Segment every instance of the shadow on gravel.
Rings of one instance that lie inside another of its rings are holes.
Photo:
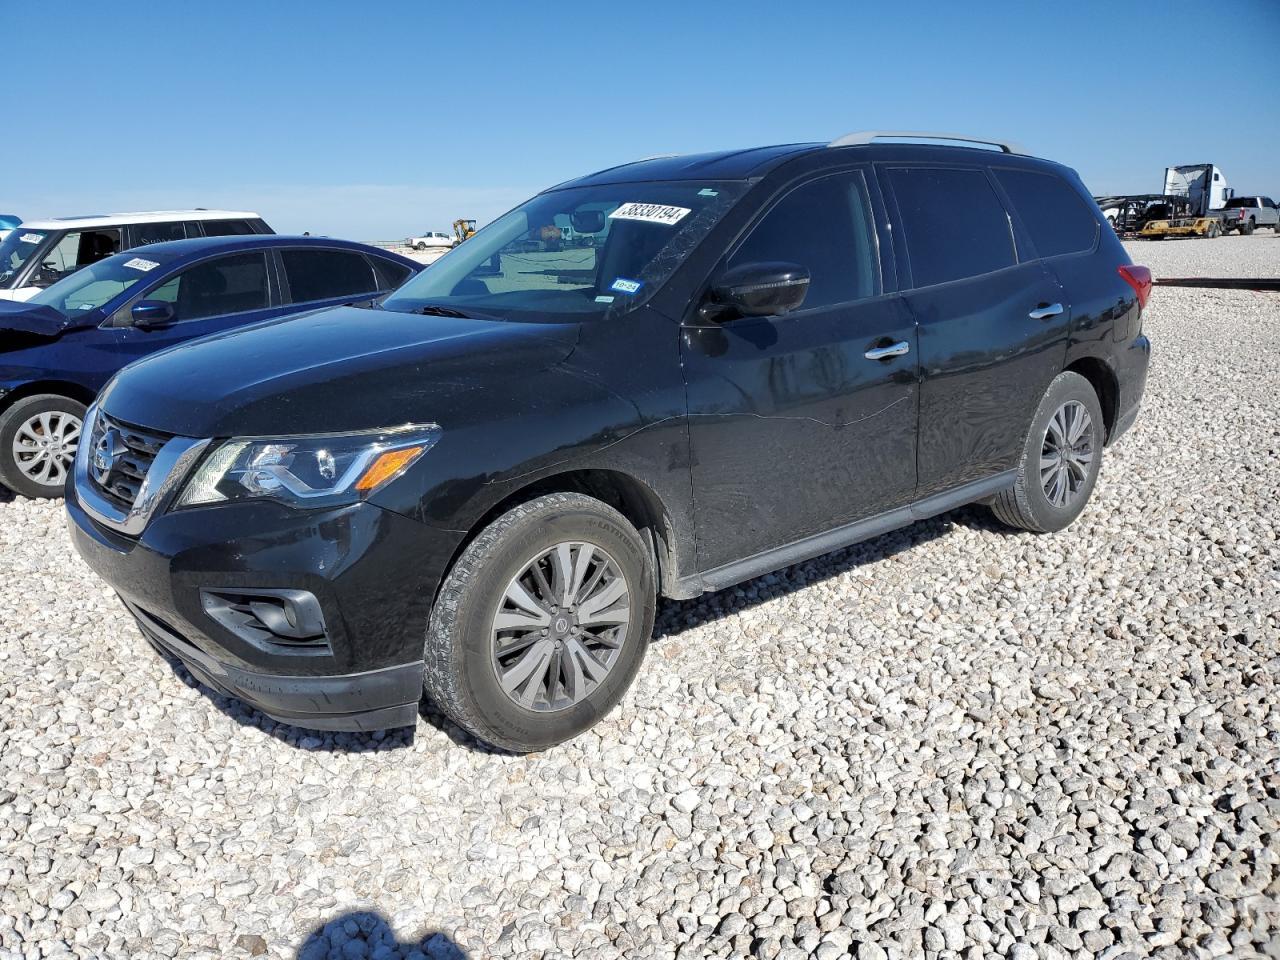
[[[683,601],[661,601],[652,639],[655,643],[711,621],[735,614],[773,599],[793,593],[867,564],[882,560],[946,535],[956,526],[1003,535],[1013,535],[1021,533],[1000,523],[984,505],[969,505],[851,546],[702,597]]]
[[[467,956],[448,935],[438,932],[426,934],[410,942],[400,942],[386,919],[376,912],[359,911],[342,914],[313,931],[298,950],[295,960],[466,960]]]

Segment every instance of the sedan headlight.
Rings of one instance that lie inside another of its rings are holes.
[[[232,439],[221,444],[202,462],[175,503],[176,508],[250,499],[272,499],[299,506],[317,506],[359,501],[402,473],[440,440],[441,428],[433,423],[357,434],[297,436],[268,439]]]

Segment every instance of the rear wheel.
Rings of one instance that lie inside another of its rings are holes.
[[[1041,401],[1029,429],[1013,487],[997,495],[991,503],[992,511],[1004,523],[1036,532],[1051,532],[1063,529],[1078,517],[1092,493],[1100,468],[1105,429],[1100,403],[1090,382],[1074,372],[1063,372],[1053,381]]]
[[[1250,218],[1246,223],[1241,225],[1240,229],[1241,235],[1251,235],[1254,231],[1256,225],[1254,219]]]
[[[1218,238],[1221,232],[1220,229],[1216,223],[1211,223],[1208,228],[1207,233],[1207,237],[1211,239]]]
[[[547,495],[517,506],[496,519],[469,544],[447,577],[431,615],[425,647],[424,691],[458,725],[482,740],[514,753],[540,750],[574,737],[596,723],[616,705],[636,675],[652,631],[656,601],[653,565],[647,547],[633,526],[616,510],[589,496],[565,493]]]
[[[86,408],[83,404],[64,396],[48,394],[22,398],[0,414],[0,483],[22,496],[33,498],[61,497],[76,454]]]

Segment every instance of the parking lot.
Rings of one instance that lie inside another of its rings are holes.
[[[0,623],[0,957],[462,956],[481,957],[969,957],[1274,956],[1280,953],[1280,543],[1280,294],[1157,287],[1144,322],[1155,348],[1145,407],[1135,429],[1107,453],[1095,497],[1074,527],[1049,537],[1005,530],[983,508],[970,507],[696,601],[664,603],[644,668],[622,706],[586,736],[542,754],[518,757],[487,752],[427,711],[413,732],[323,735],[280,725],[206,689],[151,651],[118,601],[70,550],[59,503],[0,499]],[[1268,230],[1249,237],[1129,245],[1160,276],[1280,275],[1280,238]]]

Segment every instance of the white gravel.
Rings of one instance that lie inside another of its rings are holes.
[[[1280,234],[1268,228],[1260,229],[1248,237],[1235,234],[1210,240],[1201,238],[1155,241],[1133,240],[1123,242],[1134,262],[1149,267],[1157,278],[1191,277],[1206,278],[1236,277],[1255,278],[1280,278]]]
[[[1133,433],[1108,454],[1093,502],[1073,529],[1047,537],[1001,530],[980,507],[967,509],[700,601],[665,604],[648,661],[625,704],[588,736],[541,755],[518,758],[485,753],[435,721],[389,736],[319,735],[277,725],[180,677],[148,648],[115,599],[70,552],[59,506],[13,499],[0,509],[0,873],[0,957],[473,957],[1037,958],[1247,957],[1280,953],[1280,516],[1280,295],[1159,289],[1146,321],[1156,353],[1145,411]],[[1272,248],[1270,236],[1241,242]]]

